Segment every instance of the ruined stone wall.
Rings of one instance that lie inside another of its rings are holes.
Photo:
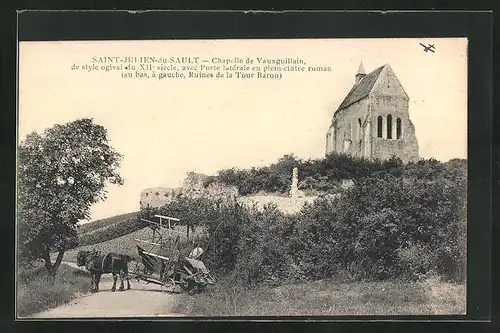
[[[205,188],[198,184],[188,186],[174,189],[160,187],[144,189],[141,193],[140,198],[140,209],[149,207],[152,208],[160,208],[171,202],[176,195],[180,194],[194,198],[203,197],[210,199],[220,198],[228,201],[236,200],[238,196],[238,191],[236,187],[214,183]]]
[[[347,153],[359,157],[363,156],[364,146],[364,136],[367,117],[368,99],[365,98],[339,111],[335,114],[334,121],[330,130],[332,143],[330,146],[332,149],[326,152],[329,153],[333,151],[339,153]]]
[[[154,188],[147,188],[142,191],[140,195],[140,205],[141,209],[146,207],[157,208],[161,207],[165,205],[170,202],[177,192],[177,189],[166,188],[162,187],[156,187]]]

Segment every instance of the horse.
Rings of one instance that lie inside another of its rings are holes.
[[[115,292],[116,288],[117,277],[120,276],[121,283],[120,286],[119,291],[124,291],[124,276],[127,281],[127,290],[130,290],[130,285],[128,273],[128,264],[133,258],[127,255],[110,252],[104,255],[94,249],[93,251],[79,251],[77,258],[77,265],[80,267],[85,266],[88,271],[92,273],[91,290],[93,292],[98,292],[100,279],[102,274],[112,273],[113,277],[113,285],[110,291]]]

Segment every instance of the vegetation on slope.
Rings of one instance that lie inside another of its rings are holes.
[[[118,215],[108,218],[97,220],[87,223],[80,225],[78,231],[79,235],[92,232],[102,228],[108,227],[115,224],[118,224],[126,220],[132,219],[137,217],[138,212],[129,213]]]
[[[345,191],[341,197],[325,196],[306,206],[296,216],[286,216],[271,205],[260,211],[240,204],[236,201],[224,201],[219,199],[179,197],[161,210],[167,214],[174,210],[181,219],[189,219],[205,226],[207,233],[203,246],[206,250],[204,261],[221,275],[234,276],[236,280],[245,285],[274,284],[316,280],[334,277],[341,272],[352,275],[354,280],[368,280],[375,281],[394,279],[413,281],[423,279],[434,274],[460,283],[465,279],[466,209],[467,165],[466,160],[454,160],[444,163],[433,160],[423,160],[416,163],[391,168],[383,172],[369,172],[357,178],[354,187]],[[358,162],[353,159],[352,166]]]
[[[100,251],[104,253],[111,252],[116,252],[125,254],[129,255],[133,257],[137,257],[137,252],[135,238],[149,239],[151,236],[151,230],[148,228],[144,228],[121,236],[101,242],[93,244],[83,245],[77,247],[73,249],[66,251],[64,258],[65,261],[72,262],[76,262],[77,253],[81,250],[87,250],[89,251],[95,249]]]
[[[240,195],[247,195],[261,192],[274,193],[288,193],[291,185],[291,171],[296,166],[299,170],[298,176],[299,188],[305,191],[316,191],[337,193],[341,191],[341,179],[359,179],[365,177],[388,173],[392,171],[396,172],[403,167],[402,161],[396,157],[386,161],[372,160],[361,158],[353,158],[347,155],[332,153],[324,158],[304,160],[297,158],[293,154],[285,155],[275,163],[268,166],[243,170],[235,168],[227,169],[219,171],[216,176],[212,176],[205,179],[204,184],[208,185],[214,182],[237,187]],[[417,163],[428,163],[423,161]]]
[[[90,273],[69,267],[63,263],[59,267],[58,271],[53,280],[48,279],[47,272],[41,264],[33,268],[27,268],[21,267],[18,272],[17,293],[17,316],[21,317],[25,317],[37,312],[40,312],[67,303],[80,295],[90,291]]]
[[[122,218],[119,219],[111,218],[117,222],[94,230],[93,231],[79,234],[78,242],[78,246],[90,245],[95,244],[101,243],[118,237],[123,236],[140,229],[144,227],[144,223],[139,220],[140,216],[136,213],[129,214],[125,214]]]

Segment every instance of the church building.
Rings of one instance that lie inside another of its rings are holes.
[[[390,66],[387,64],[376,69],[367,75],[361,62],[355,77],[354,85],[338,108],[334,113],[332,121],[326,135],[326,155],[333,152],[349,154],[353,156],[367,158],[371,160],[375,159],[386,160],[394,156],[398,157],[404,162],[415,161],[419,159],[418,145],[414,126],[409,117],[409,97]]]

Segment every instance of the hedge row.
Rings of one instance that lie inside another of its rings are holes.
[[[377,160],[373,161],[362,158],[353,158],[347,155],[333,153],[321,159],[301,160],[292,155],[286,155],[275,163],[269,166],[244,170],[234,168],[219,171],[216,176],[208,177],[205,181],[205,185],[216,182],[227,185],[236,186],[241,196],[260,192],[285,193],[289,191],[291,183],[291,172],[294,167],[299,168],[299,188],[322,191],[339,192],[339,179],[351,179],[355,180],[367,177],[378,177],[385,174],[393,174],[399,176],[411,174],[415,172],[422,172],[422,168],[429,171],[425,166],[430,166],[438,169],[443,164],[433,159],[425,160],[404,165],[400,159],[394,158],[384,161]],[[464,160],[456,160],[457,164]],[[432,170],[437,173],[441,170]]]

